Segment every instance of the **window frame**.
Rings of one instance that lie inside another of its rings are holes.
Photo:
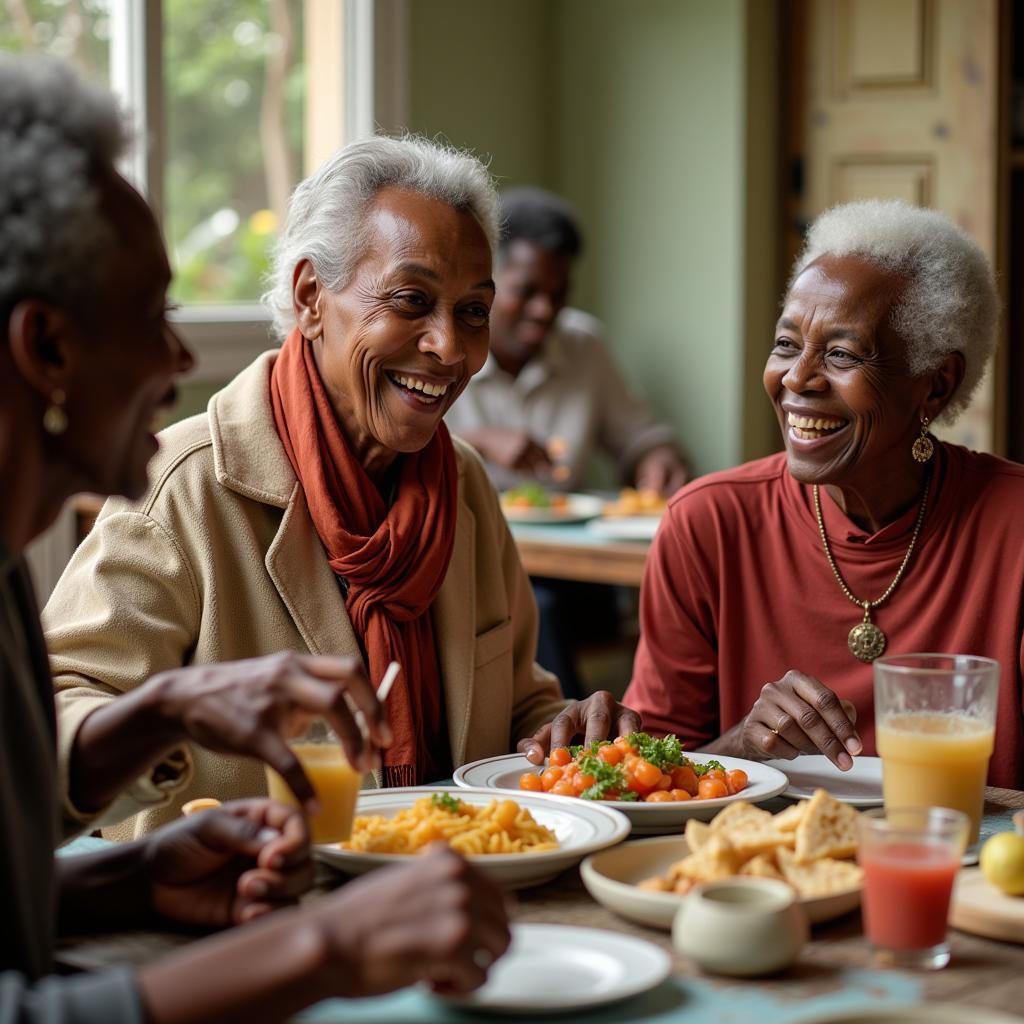
[[[328,117],[316,120],[317,145],[307,147],[305,173],[310,173],[326,154],[346,142],[372,133],[376,127],[391,129],[404,123],[408,106],[406,90],[407,0],[304,0],[307,30],[315,18],[319,45],[315,52],[304,38],[310,80],[325,81]],[[166,141],[163,119],[163,0],[111,0],[111,87],[129,110],[138,142],[120,166],[123,173],[145,196],[163,224]],[[173,312],[172,322],[197,359],[189,381],[216,383],[234,376],[261,352],[275,345],[269,312],[258,302],[233,304],[188,304]],[[314,128],[308,109],[308,99],[314,90],[307,89],[307,128]],[[331,58],[331,53],[342,53],[341,70]],[[324,31],[331,44],[324,48]]]

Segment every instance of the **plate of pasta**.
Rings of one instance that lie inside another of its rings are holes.
[[[383,790],[363,790],[359,795],[351,838],[343,843],[316,845],[317,858],[347,873],[358,874],[419,855],[433,842],[445,841],[495,881],[514,889],[546,882],[587,855],[620,842],[630,833],[630,821],[616,809],[569,798],[530,793],[505,793],[479,788],[408,787]]]

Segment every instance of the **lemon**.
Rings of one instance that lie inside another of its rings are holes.
[[[1014,895],[1024,895],[1024,837],[1011,832],[1003,832],[989,838],[983,846],[980,855],[980,866],[987,880],[1007,894]]]

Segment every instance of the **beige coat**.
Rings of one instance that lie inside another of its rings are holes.
[[[171,667],[253,657],[286,649],[322,654],[360,654],[335,577],[308,514],[303,492],[276,434],[270,402],[269,375],[276,353],[263,355],[212,399],[207,412],[171,427],[161,435],[161,447],[150,468],[150,489],[139,502],[108,501],[91,533],[76,552],[45,609],[43,618],[55,680],[61,763],[65,772],[72,738],[85,716],[108,700]],[[433,609],[453,765],[504,753],[563,708],[555,678],[534,664],[537,623],[531,589],[493,489],[474,450],[456,440],[459,471],[457,527],[452,560]],[[196,796],[239,797],[265,793],[264,771],[258,762],[192,749],[193,774],[163,805],[145,810],[114,832],[119,837],[139,835],[176,816],[183,802]]]

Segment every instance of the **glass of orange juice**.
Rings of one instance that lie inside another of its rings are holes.
[[[999,673],[999,662],[988,658],[947,654],[911,654],[882,657],[874,662],[876,742],[883,769],[883,793],[885,808],[944,807],[962,811],[970,820],[969,843],[978,841],[988,764],[993,748]]]
[[[314,789],[321,809],[318,813],[308,819],[311,841],[315,843],[336,843],[350,838],[355,806],[362,779],[361,774],[349,764],[337,737],[324,719],[313,719],[302,732],[288,741]],[[271,798],[291,806],[298,806],[298,801],[285,780],[267,765],[268,794]]]

